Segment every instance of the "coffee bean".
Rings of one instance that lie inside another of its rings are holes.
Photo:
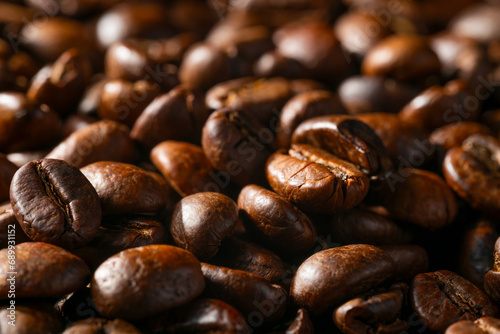
[[[348,210],[359,204],[367,194],[369,185],[368,177],[352,164],[324,151],[308,145],[300,144],[293,144],[287,155],[282,152],[275,152],[268,160],[266,166],[266,173],[267,179],[273,190],[305,211],[324,213]]]
[[[191,253],[176,247],[165,245],[149,245],[126,250],[109,258],[95,271],[92,281],[92,297],[98,310],[103,316],[108,318],[139,319],[147,317],[187,303],[195,298],[203,291],[205,284],[199,262]]]
[[[21,334],[28,333],[35,334],[60,333],[64,328],[64,324],[63,320],[55,311],[50,304],[42,303],[24,303],[20,305],[16,303],[15,305],[14,322],[11,322],[9,315],[12,315],[7,306],[4,306],[0,312],[0,332],[7,334]]]
[[[64,330],[63,334],[96,334],[104,332],[111,332],[134,334],[140,334],[141,332],[131,324],[123,320],[119,319],[112,320],[97,318],[91,318],[83,320],[74,323]]]
[[[9,239],[11,245],[16,245],[24,242],[31,241],[25,234],[16,218],[9,201],[0,206],[0,248],[7,248],[9,244]]]
[[[496,332],[500,331],[500,320],[496,318],[490,317],[482,317],[474,321],[466,320],[458,321],[447,328],[445,334],[492,334]]]
[[[495,243],[493,252],[492,253],[493,261],[493,265],[491,269],[485,274],[483,278],[484,284],[484,289],[490,298],[491,298],[498,303],[500,300],[500,292],[499,294],[500,289],[497,287],[500,287],[500,256],[499,252],[500,248],[500,238],[498,238]]]
[[[436,145],[440,145],[446,151],[454,147],[460,147],[465,140],[470,136],[475,134],[479,134],[489,136],[494,134],[489,130],[487,126],[474,122],[463,121],[461,122],[448,124],[434,130],[429,136],[429,140]]]
[[[41,241],[55,244],[65,248],[73,249],[82,246],[90,241],[98,232],[101,220],[101,207],[97,193],[93,186],[77,168],[61,160],[49,159],[42,159],[27,163],[17,171],[13,178],[10,191],[10,195],[13,212],[27,236],[34,241]]]
[[[422,246],[407,244],[402,245],[379,245],[378,247],[388,254],[393,260],[395,264],[395,269],[393,277],[395,282],[411,282],[416,275],[422,273],[427,272],[429,268],[429,258],[426,250]]]
[[[91,274],[88,267],[81,259],[59,247],[41,242],[26,242],[15,246],[15,263],[13,266],[9,257],[13,248],[5,248],[0,251],[0,275],[2,279],[0,285],[0,298],[6,299],[11,288],[11,283],[6,279],[11,278],[11,272],[15,271],[15,296],[19,298],[26,297],[30,298],[51,297],[58,297],[76,290],[86,285]]]
[[[355,244],[324,250],[316,253],[301,264],[293,278],[290,289],[290,296],[293,302],[299,306],[304,307],[310,312],[317,315],[342,302],[347,298],[371,289],[392,277],[394,270],[394,263],[388,255],[378,248],[370,245]]]
[[[497,306],[489,299],[487,295],[471,283],[460,276],[450,271],[444,270],[434,272],[419,274],[414,279],[412,283],[410,295],[412,307],[426,326],[433,331],[443,331],[450,325],[461,320],[475,320],[481,317],[490,316],[497,317],[499,313]]]

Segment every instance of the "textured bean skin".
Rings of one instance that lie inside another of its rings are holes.
[[[96,318],[90,318],[76,322],[66,329],[62,334],[89,334],[110,333],[116,333],[141,334],[141,332],[131,324],[125,321],[119,319],[111,320]]]
[[[86,285],[91,274],[88,267],[81,259],[59,247],[41,242],[27,242],[17,245],[15,249],[16,255],[15,271],[17,272],[15,282],[15,295],[19,298],[26,297],[30,298],[51,297],[58,297],[76,290]],[[10,288],[8,279],[12,271],[9,264],[8,253],[8,249],[4,248],[0,253],[0,276],[2,280],[0,284],[0,299],[6,299]]]
[[[140,168],[133,165],[124,163],[107,161],[100,161],[88,165],[80,170],[87,178],[96,190],[100,200],[103,214],[151,213],[158,213],[166,204],[167,200],[165,191],[162,187],[150,173]]]
[[[10,194],[13,212],[28,237],[35,241],[41,241],[55,244],[65,248],[77,248],[89,242],[98,232],[101,219],[101,207],[96,191],[82,173],[75,167],[61,160],[49,159],[42,159],[27,163],[16,172],[11,185]]]
[[[129,249],[109,258],[95,271],[92,281],[92,297],[99,312],[106,317],[128,319],[138,319],[153,315],[174,307],[183,305],[196,297],[203,291],[205,285],[199,262],[191,253],[176,247],[165,245],[150,245]]]
[[[170,225],[170,232],[176,244],[180,247],[192,252],[197,258],[205,260],[210,258],[216,254],[222,240],[231,235],[236,225],[238,216],[238,209],[236,203],[228,197],[222,194],[209,192],[204,192],[191,195],[184,198],[176,205]]]
[[[307,145],[292,145],[288,156],[282,152],[277,152],[270,156],[266,165],[266,173],[267,179],[273,190],[303,210],[315,212],[333,212],[347,210],[359,204],[368,191],[369,183],[368,177],[352,164],[342,160],[326,152]]]
[[[278,253],[290,256],[292,254],[304,252],[311,248],[316,243],[316,230],[309,218],[282,197],[271,191],[256,185],[249,185],[242,189],[238,198],[238,205],[240,216],[248,230],[255,235],[256,240],[262,241],[269,247]]]
[[[3,306],[0,315],[0,332],[6,334],[35,334],[58,333],[64,330],[64,320],[58,315],[50,304],[42,303],[25,303],[19,304],[15,303],[15,326],[9,325],[10,319],[9,320],[10,310]]]
[[[458,321],[447,328],[445,334],[494,334],[500,332],[500,320],[496,318],[490,317],[482,317],[474,321],[466,320]]]
[[[394,271],[394,262],[385,252],[373,246],[360,244],[356,244],[324,250],[314,254],[301,264],[293,278],[290,289],[290,296],[294,303],[301,307],[305,307],[311,314],[320,314],[349,297],[368,290],[390,278]]]
[[[493,268],[487,272],[484,276],[484,289],[490,298],[491,298],[498,303],[500,300],[500,252],[499,254],[500,246],[500,238],[495,241],[493,256]]]
[[[481,317],[490,316],[497,317],[499,313],[497,306],[489,299],[487,295],[476,287],[471,283],[460,276],[450,271],[445,270],[441,270],[436,272],[419,274],[414,279],[412,283],[410,295],[412,306],[420,318],[429,329],[433,331],[443,331],[450,325],[455,322],[462,320],[474,320]]]

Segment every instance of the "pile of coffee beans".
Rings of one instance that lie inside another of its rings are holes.
[[[0,334],[166,333],[361,334],[500,334],[500,2],[493,0],[104,0],[0,0]]]

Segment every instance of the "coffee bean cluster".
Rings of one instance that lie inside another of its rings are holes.
[[[493,0],[210,0],[127,1],[111,0],[0,0],[0,334],[168,333],[363,334],[491,334],[500,332],[500,2]]]

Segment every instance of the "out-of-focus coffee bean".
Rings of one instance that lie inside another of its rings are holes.
[[[45,106],[38,106],[28,100],[24,94],[11,92],[0,92],[0,151],[6,153],[27,150],[35,150],[48,147],[56,142],[59,137],[61,124],[59,116],[53,111]]]
[[[106,318],[139,319],[154,315],[165,311],[171,308],[184,305],[201,294],[205,285],[199,262],[191,253],[176,247],[165,245],[149,245],[126,250],[107,259],[94,273],[92,281],[92,297],[99,312]]]
[[[323,213],[328,213],[348,210],[359,204],[367,194],[369,186],[369,178],[354,165],[322,150],[309,145],[299,144],[293,144],[287,155],[283,152],[277,152],[270,156],[266,164],[266,175],[271,188],[276,192],[305,211]]]
[[[482,43],[487,43],[500,40],[500,23],[498,19],[500,12],[500,7],[498,3],[490,4],[481,3],[470,7],[454,18],[450,25],[450,29],[452,33],[459,36],[471,38]]]
[[[429,330],[439,332],[445,331],[448,326],[460,320],[475,320],[479,318],[488,316],[497,317],[499,313],[497,306],[492,302],[484,292],[462,277],[448,270],[441,270],[439,271],[420,274],[415,277],[411,285],[410,296],[412,307],[420,319]]]
[[[338,92],[341,102],[346,108],[349,114],[355,115],[369,113],[381,112],[396,113],[400,111],[402,107],[406,105],[417,93],[413,87],[404,83],[388,78],[355,75],[349,77],[342,82],[339,87]]]
[[[492,269],[487,272],[483,277],[484,285],[484,289],[489,296],[491,298],[498,303],[500,300],[500,251],[499,253],[500,247],[500,238],[498,238],[495,243],[494,247],[494,251],[492,252],[493,258],[493,265]]]
[[[214,176],[217,172],[212,166],[203,151],[201,147],[186,142],[170,141],[164,141],[154,147],[150,154],[151,160],[173,188],[183,197],[199,192],[208,191],[221,192]]]
[[[0,154],[0,202],[8,201],[9,197],[9,193],[10,185],[12,178],[16,171],[17,171],[18,167],[9,160],[4,154]]]
[[[63,160],[79,168],[94,162],[106,160],[107,161],[132,162],[134,155],[134,147],[132,139],[129,136],[129,130],[125,125],[109,120],[103,120],[92,124],[80,130],[74,132],[68,137],[57,145],[52,151],[47,154],[46,158],[58,159]]]
[[[107,49],[105,57],[105,73],[106,77],[112,80],[115,79],[120,79],[133,82],[140,80],[144,80],[154,68],[156,64],[148,55],[146,48],[141,47],[138,40],[127,40],[114,43]]]
[[[424,170],[407,168],[403,168],[388,174],[384,183],[381,187],[376,188],[372,187],[372,193],[368,195],[376,205],[381,205],[388,210],[390,216],[395,219],[412,223],[431,230],[442,228],[452,222],[457,212],[457,202],[454,193],[444,180],[437,174]]]
[[[268,157],[274,152],[275,140],[273,132],[259,122],[255,116],[240,110],[236,110],[228,108],[223,108],[211,114],[203,127],[202,136],[202,146],[206,156],[214,167],[221,171],[218,177],[223,180],[224,184],[228,185],[230,179],[239,185],[244,186],[251,183],[264,184],[265,177],[264,166]]]
[[[132,37],[152,38],[167,37],[171,34],[171,30],[168,25],[166,18],[166,7],[159,3],[145,2],[147,3],[135,2],[129,3],[120,3],[106,11],[98,20],[96,24],[96,38],[101,48],[105,49],[109,47],[114,43]]]
[[[366,55],[362,63],[361,70],[364,75],[377,76],[382,76],[404,81],[423,79],[430,75],[437,74],[440,70],[441,65],[437,56],[430,47],[426,39],[418,35],[393,35],[383,39],[370,49]]]
[[[387,254],[378,248],[370,245],[355,244],[324,250],[316,253],[303,262],[297,271],[291,283],[290,294],[292,301],[300,307],[304,307],[310,312],[317,315],[342,302],[347,298],[369,290],[393,276],[394,268],[394,262]]]
[[[7,248],[9,244],[12,246],[17,245],[24,242],[31,241],[25,234],[15,216],[11,206],[10,201],[1,205],[0,206],[0,248]]]
[[[238,219],[238,208],[235,202],[228,197],[222,194],[210,192],[202,192],[185,197],[176,205],[170,225],[170,232],[176,244],[180,247],[186,249],[194,254],[198,258],[202,260],[207,260],[217,253],[221,241],[232,234]]]
[[[482,289],[484,276],[489,270],[493,269],[493,257],[490,255],[494,254],[495,243],[499,235],[496,229],[494,222],[487,220],[479,220],[466,230],[461,243],[460,248],[458,273],[473,284]]]
[[[85,115],[96,116],[98,108],[101,100],[101,96],[103,91],[103,87],[107,81],[102,74],[97,74],[92,77],[91,82],[87,87],[81,98],[77,108],[77,114]]]
[[[41,159],[45,157],[49,151],[47,150],[39,150],[35,151],[27,151],[15,152],[7,154],[7,158],[17,166],[18,168],[31,161]]]
[[[209,110],[205,107],[202,94],[198,92],[190,90],[183,86],[178,86],[166,94],[160,95],[147,106],[137,120],[134,125],[131,132],[131,137],[146,147],[151,148],[163,141],[168,140],[183,140],[196,143],[199,143],[202,128],[209,115]]]
[[[119,319],[110,320],[106,319],[98,318],[88,318],[90,319],[81,320],[76,322],[72,324],[64,330],[63,334],[96,334],[104,332],[114,333],[141,334],[141,333],[136,327],[129,323],[123,320]]]
[[[197,37],[194,33],[184,32],[176,35],[170,38],[153,40],[143,40],[148,56],[157,63],[172,63],[176,65],[180,64],[185,53],[190,46],[198,41]]]
[[[395,264],[395,269],[393,279],[397,282],[411,282],[413,278],[417,275],[428,271],[429,263],[429,258],[426,251],[423,247],[416,245],[407,244],[403,245],[380,245],[378,247],[387,253],[393,260]]]
[[[77,49],[70,49],[62,54],[52,65],[48,65],[42,68],[33,78],[30,86],[27,92],[27,97],[31,100],[39,104],[45,104],[61,115],[67,115],[71,113],[77,105],[79,100],[90,80],[92,72],[90,60]]]
[[[15,322],[13,322],[9,319],[10,311],[7,306],[4,306],[0,312],[0,332],[7,334],[35,334],[58,333],[64,330],[64,321],[56,312],[50,304],[40,303],[20,303],[20,305],[16,303],[15,306]]]
[[[347,211],[334,214],[327,218],[328,230],[332,235],[333,240],[345,244],[369,244],[373,245],[394,244],[402,244],[410,242],[412,236],[410,232],[405,230],[387,218],[377,214],[356,208]]]
[[[295,129],[304,121],[315,117],[333,114],[346,114],[347,112],[338,97],[327,91],[321,90],[314,90],[299,94],[289,100],[280,113],[279,120],[276,131],[277,135],[278,144],[280,148],[288,149],[290,145],[292,135]]]
[[[335,323],[343,333],[352,334],[376,332],[381,333],[391,333],[395,334],[404,332],[410,328],[410,323],[399,318],[404,304],[408,287],[406,284],[395,284],[389,288],[365,294],[359,297],[352,299],[336,309],[333,314],[333,319]]]
[[[158,85],[149,82],[144,80],[137,81],[133,83],[122,80],[111,80],[106,82],[102,88],[101,98],[98,109],[99,116],[103,119],[108,119],[122,123],[132,128],[135,122],[147,106],[159,95],[161,91]]]
[[[388,154],[381,140],[373,130],[365,124],[351,116],[341,115],[331,115],[312,118],[301,123],[294,131],[291,140],[292,144],[308,144],[324,150],[357,166],[364,172],[370,175],[374,175],[385,172],[392,169],[392,163],[389,158]]]
[[[493,334],[500,331],[500,320],[496,318],[490,317],[482,317],[474,321],[468,320],[459,321],[453,324],[447,328],[445,334]]]
[[[417,127],[429,132],[446,124],[464,121],[474,121],[478,119],[480,111],[480,101],[477,99],[470,99],[472,95],[466,83],[462,80],[454,80],[447,83],[443,86],[434,86],[427,89],[419,94],[400,111],[399,116],[402,120]]]
[[[262,77],[284,77],[290,79],[297,79],[309,77],[308,69],[297,60],[285,57],[277,50],[271,50],[261,55],[261,57],[254,63],[252,69],[255,76]]]
[[[101,219],[101,206],[95,189],[83,174],[75,167],[61,160],[49,159],[41,159],[28,163],[19,169],[13,177],[10,192],[10,199],[13,211],[23,230],[32,240],[50,243],[72,249],[77,248],[89,242],[98,232]]]
[[[359,57],[363,57],[375,44],[386,36],[390,34],[390,28],[382,23],[376,15],[361,11],[354,11],[342,15],[335,23],[334,28],[336,35],[345,50]]]
[[[238,198],[238,202],[239,214],[245,226],[246,230],[254,236],[254,240],[262,243],[280,255],[288,257],[297,254],[302,254],[311,249],[316,242],[316,229],[308,217],[284,198],[273,192],[257,185],[248,185],[242,189]]]
[[[89,125],[98,121],[98,119],[94,117],[90,116],[75,114],[70,116],[64,121],[64,123],[62,129],[62,137],[65,138],[67,137],[74,132],[84,128],[85,127]]]
[[[18,298],[26,297],[30,298],[51,297],[59,297],[63,295],[74,291],[86,285],[91,273],[88,267],[81,259],[59,247],[41,242],[26,242],[15,246],[15,270],[17,273],[15,283],[15,296]],[[0,251],[0,276],[2,280],[0,284],[0,298],[6,299],[10,288],[10,283],[7,279],[12,271],[9,262],[8,248],[5,248]]]
[[[481,135],[474,135],[469,137],[463,142],[462,147],[453,148],[448,151],[443,162],[443,172],[446,180],[449,185],[454,191],[474,208],[482,211],[487,214],[497,217],[500,215],[500,204],[498,196],[500,196],[500,142],[496,139],[492,137]]]
[[[281,318],[285,311],[287,303],[287,293],[281,286],[272,284],[263,278],[254,274],[248,272],[202,263],[202,269],[206,282],[206,287],[203,295],[213,299],[216,296],[222,300],[232,305],[242,313],[247,319],[248,324],[253,327],[258,327],[264,324],[271,323]],[[261,312],[265,306],[266,313]]]
[[[231,70],[228,56],[216,47],[204,42],[200,42],[191,46],[184,55],[184,58],[179,69],[179,78],[181,83],[190,89],[199,90],[206,90],[217,83],[231,79]]]
[[[436,145],[438,145],[446,151],[452,148],[461,146],[464,140],[470,136],[475,134],[479,134],[487,136],[492,136],[493,134],[490,129],[486,126],[479,123],[473,122],[464,121],[462,122],[448,124],[434,130],[429,136],[429,140]]]
[[[100,200],[103,214],[118,214],[139,213],[154,214],[161,210],[165,205],[167,200],[163,189],[159,183],[146,171],[136,166],[124,163],[107,161],[100,161],[88,165],[80,170],[90,182],[96,190]]]

